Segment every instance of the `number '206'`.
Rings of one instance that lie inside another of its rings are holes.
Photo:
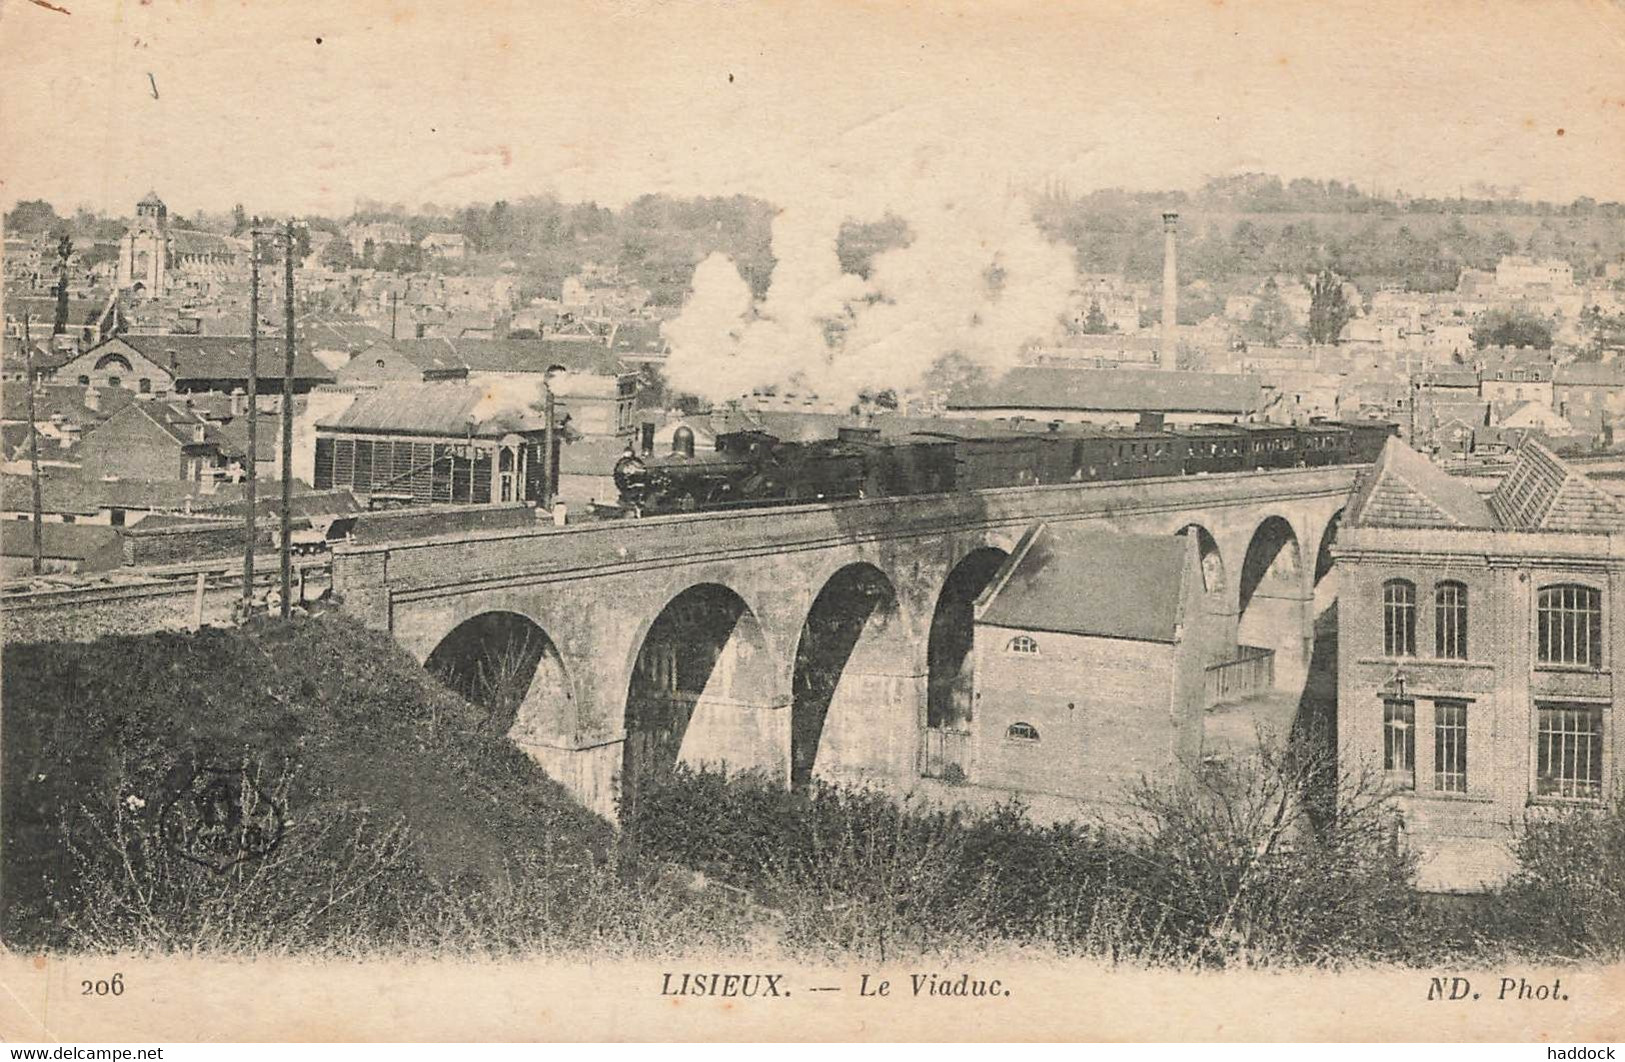
[[[102,980],[81,980],[82,995],[108,996],[107,995],[119,996],[123,994],[124,986],[121,973],[114,973],[111,978]]]

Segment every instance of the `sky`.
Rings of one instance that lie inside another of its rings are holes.
[[[0,0],[0,47],[8,87],[0,97],[0,202],[36,197],[126,214],[149,188],[183,214],[245,203],[252,212],[347,214],[358,199],[446,206],[542,193],[617,205],[643,193],[760,195],[775,201],[905,198],[916,185],[966,196],[1058,180],[1075,193],[1103,187],[1193,189],[1209,176],[1250,171],[1353,181],[1364,188],[1450,196],[1479,182],[1520,187],[1528,198],[1625,200],[1625,5],[1617,1],[1330,3],[1314,0],[985,1],[974,4],[651,0],[522,2],[59,0],[66,13],[32,0]]]

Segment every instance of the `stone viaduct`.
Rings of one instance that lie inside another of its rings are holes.
[[[333,557],[333,583],[345,609],[392,636],[424,664],[470,689],[510,689],[511,738],[587,805],[611,817],[644,766],[664,759],[766,770],[792,784],[815,776],[907,788],[918,778],[925,744],[954,688],[965,684],[973,602],[1015,541],[1035,522],[1086,522],[1124,533],[1198,535],[1211,609],[1225,617],[1226,644],[1210,647],[1215,661],[1242,643],[1275,650],[1277,685],[1301,684],[1313,633],[1315,588],[1359,466],[1317,468],[1025,488],[599,522],[556,528],[479,532],[448,539],[340,547]]]

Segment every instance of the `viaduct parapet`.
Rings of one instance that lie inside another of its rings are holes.
[[[1033,523],[1092,524],[1129,534],[1197,534],[1218,574],[1207,600],[1226,639],[1275,650],[1277,684],[1301,683],[1312,639],[1316,588],[1359,466],[1332,467],[1040,487],[683,515],[339,548],[333,558],[333,585],[346,610],[391,635],[423,663],[464,682],[518,681],[510,736],[586,805],[613,817],[641,762],[664,758],[766,771],[788,783],[814,776],[907,788],[919,776],[932,698],[958,679],[965,660],[972,602],[997,564]]]

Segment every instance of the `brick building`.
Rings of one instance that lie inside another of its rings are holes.
[[[178,480],[196,482],[229,476],[243,465],[244,451],[234,438],[194,410],[160,401],[134,401],[85,435],[80,447],[85,474],[92,477],[143,480]]]
[[[61,366],[54,374],[56,381],[80,386],[119,387],[142,394],[161,394],[171,392],[230,392],[247,389],[251,355],[249,337],[126,333],[101,343]],[[263,405],[282,394],[285,354],[281,339],[261,336],[256,369],[257,386]],[[317,386],[332,383],[335,375],[307,351],[298,350],[294,362],[294,393],[305,394]]]
[[[1511,868],[1509,845],[1526,819],[1567,807],[1592,807],[1617,798],[1621,745],[1614,736],[1621,693],[1612,671],[1625,650],[1625,507],[1535,441],[1523,442],[1510,473],[1487,498],[1392,439],[1349,505],[1336,546],[1339,586],[1339,755],[1345,771],[1381,779],[1404,813],[1408,840],[1419,853],[1424,887],[1469,891],[1496,882]]]

